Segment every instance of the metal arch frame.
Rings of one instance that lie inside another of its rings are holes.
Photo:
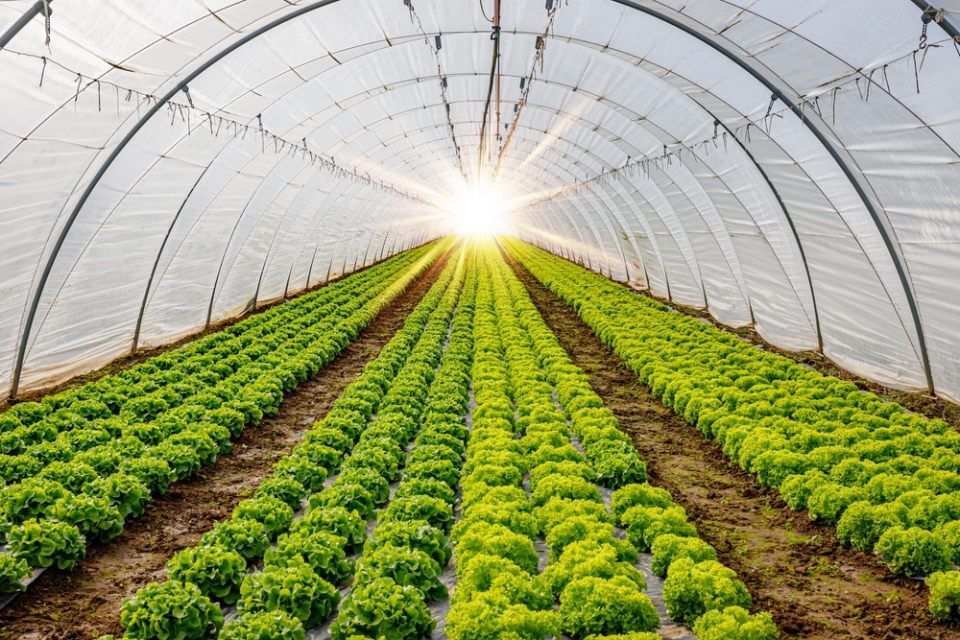
[[[893,261],[913,319],[918,340],[922,364],[929,392],[935,392],[928,351],[915,295],[903,261],[861,179],[862,173],[854,170],[826,134],[795,106],[778,86],[732,51],[704,34],[659,10],[644,6],[632,0],[609,0],[624,7],[641,12],[670,25],[699,40],[742,68],[786,104],[814,135],[839,166],[870,214]],[[89,183],[65,222],[46,261],[32,298],[26,319],[23,325],[11,383],[11,398],[17,394],[27,349],[35,318],[46,284],[61,249],[79,214],[106,173],[129,143],[158,112],[189,83],[228,55],[255,39],[281,25],[313,11],[336,3],[341,0],[317,0],[254,30],[212,56],[188,74],[146,112],[125,135],[105,160]],[[43,2],[38,0],[19,20],[0,37],[0,49],[8,43],[43,9]],[[939,25],[952,36],[957,37],[956,28],[945,20]],[[912,0],[924,12],[934,8],[923,0]]]
[[[290,205],[290,209],[295,211],[292,221],[281,233],[286,217],[276,229],[268,250],[265,255],[256,290],[256,298],[259,299],[259,293],[262,287],[263,279],[267,272],[269,260],[274,248],[278,244],[282,245],[289,234],[291,227],[296,224],[311,201],[320,194],[323,177],[322,172],[315,172],[303,185],[297,192]],[[301,252],[299,252],[292,259],[282,294],[282,299],[287,299],[293,269]],[[313,223],[305,233],[304,238],[311,236],[320,223],[321,216],[316,216]],[[332,196],[332,191],[326,194],[322,199],[326,199]],[[302,196],[303,202],[299,204]]]
[[[888,252],[901,284],[915,327],[920,354],[920,358],[929,394],[935,392],[930,359],[916,297],[907,271],[907,267],[896,246],[863,182],[869,183],[858,169],[854,169],[838,148],[813,120],[810,114],[804,113],[777,84],[722,44],[662,11],[642,5],[634,0],[609,0],[612,2],[655,18],[697,39],[733,62],[765,87],[793,112],[817,139],[840,168],[869,213]],[[925,11],[930,5],[920,0],[912,1]]]
[[[789,216],[788,211],[787,213],[784,209],[784,215]],[[628,267],[624,267],[628,270],[629,272],[629,268]],[[573,44],[578,44],[577,42],[573,42]],[[403,83],[405,87],[407,83]],[[702,105],[700,105],[701,107],[702,109]],[[709,114],[709,110],[707,110],[708,112]],[[365,128],[367,128],[366,126]],[[802,255],[802,252],[801,253]]]
[[[629,267],[625,267],[627,270],[629,274]],[[621,248],[622,250],[622,247]],[[162,248],[161,249],[162,251]]]
[[[213,164],[208,164],[201,173],[182,201],[180,206],[170,222],[151,269],[147,282],[137,318],[132,344],[131,353],[135,353],[138,348],[145,312],[159,264],[174,229],[188,202],[198,186]]]
[[[736,141],[752,164],[758,168],[758,172],[771,191],[787,221],[800,255],[804,265],[804,272],[811,295],[811,304],[813,312],[812,323],[817,338],[818,348],[822,352],[823,344],[822,333],[812,280],[804,249],[798,233],[789,211],[784,202],[778,190],[765,170],[753,155],[729,128],[721,122],[724,128]],[[715,121],[720,120],[705,106],[695,101],[699,107]],[[554,81],[548,81],[540,78],[537,82],[544,82],[548,84],[559,84]],[[786,157],[791,157],[785,152]]]
[[[629,274],[629,266],[625,266],[625,268]],[[619,248],[621,249],[621,253],[623,253],[622,250],[622,246]],[[622,255],[621,257],[623,257]]]
[[[304,207],[291,216],[287,213],[279,220],[273,232],[269,245],[264,253],[252,302],[255,309],[258,305],[263,282],[271,257],[277,244],[282,244],[290,229],[302,216]],[[264,208],[264,212],[270,209],[281,195],[290,187],[291,183],[287,182],[274,197]],[[366,185],[348,185],[340,195],[341,197],[352,191],[351,186],[362,187]],[[310,178],[310,182],[321,176],[320,172],[316,172]],[[306,183],[300,188],[301,192],[307,188]],[[227,278],[232,269],[235,261],[228,270]],[[286,286],[282,297],[286,299]],[[321,216],[317,216],[317,225],[319,223]],[[305,166],[301,171],[305,171],[309,166]],[[249,240],[250,234],[243,241]]]
[[[614,240],[617,244],[617,248],[621,254],[621,258],[624,259],[624,268],[629,275],[630,268],[628,263],[626,262],[624,252],[622,247],[622,243],[620,243],[620,240],[612,230],[608,229],[611,233],[614,238]],[[373,131],[369,127],[369,125],[363,127],[363,129]],[[430,105],[431,107],[440,106],[440,102],[434,105]],[[596,230],[591,229],[594,233],[596,236]],[[600,212],[599,211],[595,211],[599,216]],[[383,121],[389,120],[387,117]],[[438,128],[442,125],[438,124],[437,126]],[[607,216],[600,216],[605,218]],[[457,75],[462,75],[461,73]],[[429,141],[432,143],[433,141]],[[415,110],[410,110],[413,111]],[[608,222],[609,225],[609,221]],[[599,238],[598,239],[599,242]]]
[[[0,50],[6,47],[13,38],[37,16],[42,14],[45,6],[43,0],[37,0],[32,6],[0,36]],[[52,4],[53,0],[47,0],[47,5]]]
[[[821,351],[823,345],[819,317],[812,280],[801,240],[787,208],[772,180],[739,138],[724,124],[724,128],[737,143],[755,166],[777,201],[784,215],[787,220],[804,265],[806,278],[811,292],[811,301],[814,316],[812,319],[819,347]],[[699,105],[704,111],[716,120],[715,116],[704,105]],[[661,266],[665,278],[668,278],[666,268]],[[668,282],[668,299],[672,299]],[[748,306],[751,306],[748,299]],[[545,82],[541,78],[540,82]],[[634,189],[638,188],[634,184]],[[750,312],[752,318],[752,308]],[[799,297],[799,292],[796,292]]]
[[[786,216],[786,211],[785,214]],[[629,267],[625,267],[627,268]],[[628,269],[628,270],[629,270],[630,269]]]
[[[945,17],[939,22],[934,21],[952,38],[960,43],[960,29],[954,25]],[[911,0],[912,3],[920,9],[926,15],[932,15],[936,13],[938,9],[925,0]]]
[[[102,164],[87,186],[60,230],[51,252],[46,261],[33,295],[22,331],[12,378],[10,396],[15,398],[18,391],[23,367],[35,317],[47,282],[60,251],[79,214],[102,179],[127,146],[157,113],[195,79],[233,52],[259,37],[288,22],[313,11],[337,3],[341,0],[317,0],[310,4],[295,10],[249,33],[215,54],[192,71],[152,105],[124,136]],[[22,19],[16,32],[4,34],[4,38],[12,39],[29,21]],[[37,14],[32,12],[30,19]]]
[[[819,315],[817,310],[815,296],[813,293],[813,284],[810,275],[801,241],[786,206],[781,197],[777,188],[768,175],[760,166],[757,161],[738,138],[724,124],[724,129],[727,130],[741,148],[752,163],[758,167],[758,171],[777,201],[782,211],[784,216],[788,221],[788,225],[791,230],[793,235],[806,271],[806,277],[811,293],[811,302],[813,307],[814,315],[813,322],[815,331],[817,335],[818,343],[822,351],[822,339],[820,330]],[[711,111],[698,103],[698,106],[707,114],[715,120],[717,119]],[[548,81],[540,78],[537,82],[544,82],[550,84],[558,84],[554,81]],[[667,272],[665,267],[661,265],[661,269],[664,273],[665,278],[667,278]],[[751,215],[744,204],[743,206],[748,215]],[[631,182],[635,191],[638,187]],[[650,208],[656,212],[655,206]],[[668,299],[672,297],[668,292]],[[535,103],[530,106],[538,106]],[[799,300],[799,292],[795,292],[798,296]],[[749,296],[748,290],[745,294]],[[668,284],[666,289],[670,289]],[[749,300],[747,300],[749,306]]]
[[[212,317],[219,286],[222,284],[221,277],[237,231],[251,209],[258,196],[263,195],[267,180],[262,180],[258,186],[251,192],[246,204],[240,212],[224,247],[220,260],[218,269],[214,280],[207,312],[205,328],[210,328],[212,321]],[[255,229],[259,221],[268,211],[271,204],[288,185],[288,181],[283,180],[273,195],[269,199],[256,214],[254,225],[251,230]],[[284,162],[290,157],[281,157],[272,165],[269,176],[276,171],[283,171]],[[306,163],[303,167],[292,166],[293,178],[310,165]],[[227,270],[228,275],[238,257],[242,247],[242,245]],[[233,176],[227,184],[229,185],[237,176]],[[245,241],[248,236],[244,236]]]
[[[259,305],[259,300],[264,278],[270,266],[271,258],[275,259],[286,239],[290,234],[290,228],[300,219],[307,208],[307,204],[313,200],[319,190],[317,187],[313,195],[308,195],[306,200],[289,225],[281,232],[282,223],[276,228],[268,250],[264,253],[264,257],[255,294],[255,304]],[[302,253],[303,246],[318,228],[323,217],[318,215],[310,227],[309,231],[305,234],[296,254],[292,259],[285,287],[281,298],[286,299],[288,295],[289,285],[293,270],[299,257]],[[358,217],[363,218],[371,206],[368,204],[366,208],[362,209]],[[391,218],[391,224],[388,228],[387,235],[392,230],[393,222]]]
[[[180,212],[183,210],[184,204],[183,202],[176,216],[175,216],[160,248],[158,258],[155,262],[149,278],[143,304],[142,303],[138,314],[138,318],[135,331],[132,350],[135,351],[138,345],[144,311],[145,303],[148,297],[159,261],[160,254],[164,251],[169,234],[179,217]],[[200,177],[187,194],[187,201],[209,168],[209,166],[201,173]],[[625,267],[629,275],[629,267],[625,265]],[[802,255],[802,246],[800,249]],[[621,253],[623,253],[621,245]]]

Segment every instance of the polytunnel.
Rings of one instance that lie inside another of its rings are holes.
[[[450,232],[450,202],[486,184],[503,196],[510,233],[666,300],[705,310],[726,326],[753,326],[766,341],[788,350],[817,350],[855,374],[895,387],[960,399],[960,157],[960,3],[900,0],[783,2],[778,0],[505,0],[497,17],[490,2],[435,0],[176,0],[128,3],[117,0],[11,0],[1,3],[0,272],[0,392],[11,396],[50,385],[144,347],[160,346]]]
[[[0,640],[88,638],[135,640],[939,640],[960,634],[960,0],[0,0]]]

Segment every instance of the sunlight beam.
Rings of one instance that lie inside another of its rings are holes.
[[[511,200],[503,190],[495,183],[481,182],[469,185],[464,184],[445,207],[450,214],[453,230],[458,235],[475,238],[488,237],[508,233],[511,226],[510,218],[512,211]]]

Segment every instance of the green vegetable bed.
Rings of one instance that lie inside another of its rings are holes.
[[[450,245],[446,241],[401,254],[369,269],[110,376],[86,385],[45,397],[41,402],[22,402],[0,416],[0,542],[6,541],[9,551],[0,555],[0,592],[21,590],[31,568],[71,569],[83,557],[89,543],[108,540],[122,532],[125,519],[140,515],[151,497],[165,492],[170,483],[186,479],[231,450],[232,440],[246,427],[276,413],[284,397],[326,365]],[[263,491],[291,500],[297,489],[279,481]],[[259,503],[242,505],[248,520],[256,520],[263,507]],[[269,534],[284,523],[276,513],[262,522]],[[309,475],[310,469],[294,460],[286,470],[292,475]],[[233,555],[204,561],[225,567],[238,566]],[[248,528],[229,535],[256,539],[262,532]],[[315,448],[309,464],[324,462],[326,452]]]
[[[859,550],[872,552],[893,572],[911,576],[930,576],[931,612],[940,619],[957,620],[957,579],[953,567],[960,562],[960,434],[943,421],[916,414],[847,382],[815,372],[786,358],[757,348],[720,329],[675,312],[602,277],[517,240],[508,244],[510,253],[541,282],[576,309],[581,318],[610,346],[662,402],[721,445],[725,454],[765,486],[776,489],[792,509],[806,509],[811,519],[835,526],[839,540]]]

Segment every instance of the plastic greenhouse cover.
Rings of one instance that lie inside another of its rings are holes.
[[[48,48],[43,15],[36,16],[0,50],[0,274],[0,393],[20,392],[50,385],[143,346],[159,345],[304,289],[446,230],[445,197],[477,171],[491,63],[491,28],[477,0],[299,0],[172,0],[130,3],[119,0],[52,0]],[[819,349],[841,366],[882,383],[960,400],[960,45],[949,34],[960,22],[960,2],[945,2],[921,49],[922,3],[905,0],[574,0],[553,2],[516,0],[504,4],[501,56],[503,131],[487,132],[488,171],[516,198],[515,234],[677,303],[703,308],[729,326],[753,324],[765,339],[788,350]],[[0,2],[0,28],[8,29],[36,4],[31,0]]]

